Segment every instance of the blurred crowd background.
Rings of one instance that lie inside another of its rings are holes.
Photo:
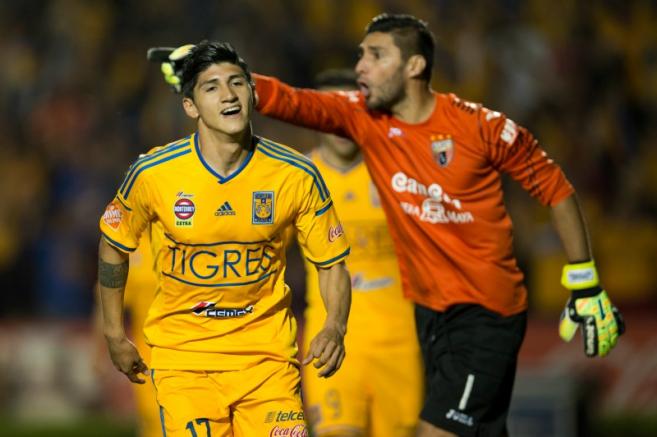
[[[374,15],[384,11],[411,13],[426,20],[438,39],[433,87],[499,110],[530,129],[573,182],[585,207],[601,276],[614,301],[629,315],[655,312],[657,304],[657,2],[648,0],[287,0],[274,1],[246,0],[152,0],[136,2],[125,0],[18,0],[0,2],[0,130],[3,136],[0,148],[0,326],[24,325],[27,320],[36,332],[48,332],[52,322],[66,321],[85,327],[90,317],[97,260],[98,219],[122,179],[123,173],[140,152],[188,134],[194,127],[183,114],[179,99],[162,81],[158,66],[146,62],[145,53],[150,46],[174,46],[206,39],[230,40],[255,72],[274,75],[296,86],[311,86],[314,75],[326,68],[353,67],[364,27]],[[515,223],[517,252],[530,286],[531,317],[549,319],[553,326],[567,295],[558,282],[563,259],[557,235],[551,230],[549,212],[511,183],[506,198]],[[256,132],[307,151],[315,143],[314,133],[257,116],[254,123]],[[303,286],[301,267],[290,269],[294,283]],[[0,365],[14,357],[12,350],[0,352]]]

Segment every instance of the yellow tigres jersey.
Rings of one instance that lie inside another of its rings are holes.
[[[384,213],[380,206],[378,194],[371,180],[363,161],[344,173],[324,162],[318,152],[314,151],[310,156],[323,176],[332,194],[332,198],[351,248],[347,266],[352,278],[352,301],[346,341],[362,339],[368,343],[398,341],[415,341],[414,313],[412,304],[403,298],[397,261]],[[320,294],[316,269],[307,263],[307,295],[306,322],[312,336],[318,331],[325,318],[325,312]]]
[[[164,231],[159,253],[159,285],[145,324],[146,340],[152,347],[151,367],[186,370],[241,370],[266,359],[296,362],[296,324],[289,309],[290,289],[283,281],[286,264],[282,236],[286,227],[294,226],[308,258],[317,265],[328,267],[344,259],[350,252],[328,190],[318,170],[310,160],[289,148],[255,136],[252,150],[238,169],[228,177],[222,177],[208,165],[200,154],[198,133],[152,151],[138,159],[130,168],[115,197],[100,220],[100,227],[106,241],[121,251],[131,252],[136,249],[141,233],[149,223],[159,223]]]

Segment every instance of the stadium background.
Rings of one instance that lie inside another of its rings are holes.
[[[98,237],[97,220],[129,164],[140,152],[185,134],[193,128],[182,113],[179,100],[162,82],[158,67],[145,61],[147,47],[217,39],[231,41],[255,71],[275,75],[297,86],[311,86],[313,75],[327,67],[353,67],[363,29],[371,17],[383,11],[412,13],[428,21],[438,40],[433,87],[502,111],[532,130],[576,186],[584,205],[602,278],[615,303],[625,312],[629,332],[607,360],[586,360],[580,340],[564,345],[557,338],[557,318],[567,295],[558,282],[563,259],[558,238],[551,228],[548,212],[511,183],[506,197],[514,222],[518,258],[527,274],[531,303],[529,332],[520,360],[520,374],[512,415],[513,436],[657,435],[657,267],[657,4],[653,1],[523,0],[337,0],[237,1],[19,0],[0,2],[0,151],[0,436],[55,435],[132,435],[132,414],[128,384],[117,371],[99,376],[94,370],[95,351],[89,331]],[[254,123],[257,133],[308,150],[315,142],[315,134],[258,116]],[[289,278],[299,297],[303,290],[303,274],[298,264]]]

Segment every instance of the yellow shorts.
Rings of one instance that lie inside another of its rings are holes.
[[[138,431],[137,435],[140,437],[162,437],[162,430],[160,422],[159,410],[156,399],[154,387],[150,384],[133,384],[135,398],[135,402],[138,416]]]
[[[311,366],[305,367],[303,377],[304,399],[307,415],[315,436],[347,435],[385,437],[407,437],[414,436],[422,404],[423,394],[423,373],[420,352],[416,344],[413,343],[407,347],[399,348],[369,348],[357,350],[353,347],[347,349],[347,355],[341,368],[330,378],[317,378],[317,370]]]
[[[201,371],[153,370],[151,374],[156,391],[164,437],[215,437],[234,436],[238,437],[269,436],[288,436],[307,437],[307,430],[300,395],[300,377],[298,367],[290,363],[269,360],[243,371]]]

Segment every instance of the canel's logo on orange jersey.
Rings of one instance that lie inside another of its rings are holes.
[[[392,176],[391,183],[393,190],[399,193],[409,193],[421,196],[423,197],[421,205],[405,201],[400,201],[400,206],[407,215],[415,216],[421,221],[433,224],[440,223],[470,223],[474,221],[474,215],[469,211],[458,211],[462,209],[461,201],[453,198],[444,191],[441,185],[434,182],[428,186],[419,182],[415,179],[408,176],[402,172],[397,172]],[[446,204],[457,210],[447,209]]]

